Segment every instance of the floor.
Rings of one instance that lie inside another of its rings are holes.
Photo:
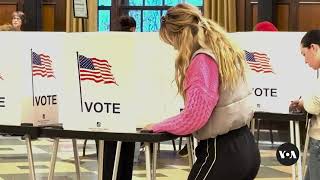
[[[0,180],[24,180],[28,179],[29,169],[27,159],[25,142],[20,138],[14,137],[0,136]],[[161,143],[161,149],[158,161],[157,174],[157,180],[187,179],[189,169],[188,162],[188,158],[179,157],[176,152],[174,152],[171,142]],[[291,180],[291,167],[280,165],[275,156],[276,149],[282,142],[277,142],[272,146],[270,142],[261,138],[259,145],[261,152],[262,163],[256,180]],[[75,174],[75,169],[73,163],[73,157],[72,144],[71,140],[60,140],[58,158],[55,171],[55,179],[62,180],[71,180],[76,179]],[[53,141],[50,139],[40,139],[32,141],[37,180],[47,179],[48,174]],[[86,152],[86,156],[82,156],[83,141],[77,141],[81,164],[81,180],[90,180],[97,179],[97,165],[94,141],[88,141]],[[134,165],[133,180],[142,180],[146,179],[145,169],[144,152],[142,151],[139,159]],[[277,141],[277,135],[275,132],[275,138]]]

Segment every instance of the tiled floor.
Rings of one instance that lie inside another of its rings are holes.
[[[19,138],[9,137],[4,137],[0,136],[0,180],[24,180],[28,179],[29,169],[27,161],[26,149],[25,142]],[[188,163],[188,159],[179,157],[173,150],[171,142],[161,143],[161,149],[158,161],[157,178],[158,180],[187,179],[189,168]],[[256,180],[291,180],[291,167],[283,166],[278,163],[275,157],[275,150],[277,145],[273,146],[262,143],[260,146],[262,159],[262,163]],[[62,180],[69,180],[76,179],[75,174],[75,169],[73,163],[73,153],[71,140],[61,140],[59,146],[58,160],[56,164],[55,175],[55,179]],[[49,139],[40,139],[38,140],[32,141],[37,180],[47,179],[49,168],[53,141]],[[83,141],[77,141],[80,155],[81,165],[81,180],[90,180],[97,179],[97,165],[94,141],[88,141],[88,143],[85,157],[82,156],[82,147]],[[143,150],[139,160],[134,166],[133,179],[136,180],[142,180],[146,179],[144,159]]]

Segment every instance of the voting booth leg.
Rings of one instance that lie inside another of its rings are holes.
[[[253,118],[250,124],[251,127],[250,127],[252,135],[254,136],[255,122],[255,118]]]
[[[293,121],[290,121],[290,140],[292,144],[295,144],[294,135],[294,125]],[[296,180],[296,176],[295,165],[290,166],[292,167],[292,180]]]
[[[294,122],[295,126],[295,135],[296,145],[300,153],[299,154],[298,160],[296,164],[297,166],[298,180],[302,180],[302,168],[301,159],[300,140],[300,132],[299,121],[296,121]]]
[[[190,137],[187,137],[187,142],[188,156],[190,169],[192,168],[194,161],[194,155],[192,145],[192,136],[188,136]]]
[[[113,169],[112,180],[117,180],[117,177],[119,162],[121,149],[122,143],[121,141],[117,141],[117,145],[116,149],[115,160]]]
[[[153,152],[152,167],[152,179],[154,180],[156,179],[156,175],[157,159],[157,155],[159,147],[159,143],[153,143]]]
[[[103,162],[104,156],[103,158],[104,154],[104,140],[99,140],[99,144],[98,157],[98,180],[103,180]]]
[[[302,165],[302,173],[303,177],[305,176],[306,172],[306,164],[307,154],[309,146],[309,139],[310,141],[309,133],[310,123],[310,119],[308,119],[307,122],[307,129],[305,141],[304,149]]]
[[[152,180],[151,171],[151,149],[150,144],[149,142],[145,142],[145,156],[146,166],[146,170],[147,180]]]
[[[28,159],[29,164],[29,168],[30,174],[29,173],[30,179],[35,180],[36,180],[34,165],[34,163],[32,151],[31,139],[30,135],[25,135],[25,139],[27,147]]]
[[[56,138],[54,139],[53,150],[51,158],[50,167],[48,178],[48,180],[53,180],[54,175],[55,165],[57,157],[58,148],[59,144],[59,138]]]
[[[72,139],[73,148],[74,154],[75,165],[77,180],[80,180],[80,163],[78,151],[76,139]]]
[[[195,150],[198,145],[198,140],[195,138],[193,138],[193,163],[195,163],[197,159],[197,157],[195,155]]]

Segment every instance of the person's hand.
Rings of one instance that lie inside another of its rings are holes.
[[[303,103],[302,99],[297,100],[291,101],[291,103],[289,107],[289,111],[292,112],[302,112],[304,110]]]
[[[147,124],[142,130],[143,131],[152,131],[152,127],[155,125],[152,123],[151,124]]]

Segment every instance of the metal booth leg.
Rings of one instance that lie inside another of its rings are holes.
[[[59,143],[59,138],[56,138],[54,139],[53,150],[51,158],[50,168],[48,178],[48,180],[53,180],[55,167],[57,156],[58,149]]]
[[[295,138],[296,142],[295,140],[296,143],[295,144],[297,147],[299,151],[300,152],[301,152],[300,149],[300,132],[299,121],[296,121],[294,122],[295,126]],[[302,170],[301,157],[302,157],[300,153],[298,159],[296,166],[297,165],[298,180],[302,180]]]
[[[99,140],[99,144],[98,157],[98,180],[103,180],[103,162],[104,156],[103,158],[104,154],[104,140]]]
[[[293,144],[295,144],[294,133],[295,135],[294,130],[294,125],[293,121],[290,121],[290,142]],[[296,168],[295,170],[296,165],[292,165],[291,168],[292,166],[292,180],[296,180]]]
[[[78,151],[76,139],[72,139],[73,149],[74,152],[75,166],[77,178],[77,180],[80,180],[80,163]]]
[[[194,155],[192,145],[192,138],[190,135],[188,138],[187,136],[187,141],[188,155],[190,169],[192,169],[192,168],[194,161]]]
[[[27,147],[27,151],[28,159],[29,167],[30,175],[29,173],[30,179],[35,180],[36,180],[35,170],[34,165],[33,155],[32,150],[31,139],[30,135],[25,135],[25,140]]]
[[[153,152],[152,167],[152,180],[155,180],[156,179],[156,175],[157,161],[157,156],[159,145],[161,143],[153,143]]]
[[[115,160],[113,170],[112,180],[117,180],[117,176],[119,163],[120,156],[122,143],[121,141],[117,141],[117,145],[116,149]]]
[[[143,143],[145,144],[145,154],[146,166],[146,170],[147,180],[152,180],[151,171],[151,150],[150,143],[148,142]]]

